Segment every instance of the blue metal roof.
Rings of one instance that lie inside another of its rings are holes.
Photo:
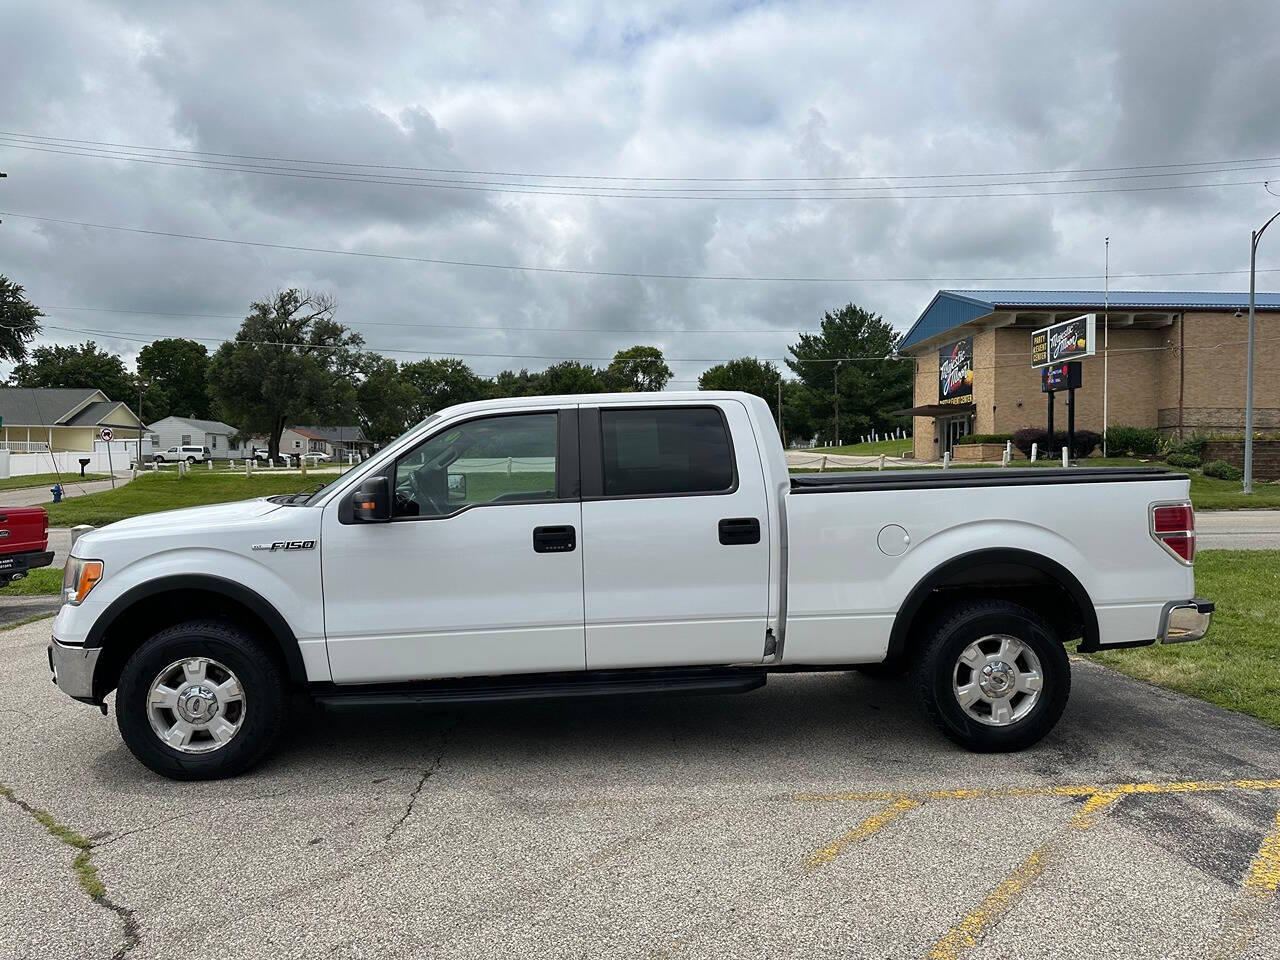
[[[1054,291],[1050,290],[940,290],[904,337],[898,349],[906,349],[998,310],[1006,308],[1080,309],[1087,312],[1102,311],[1105,299],[1111,309],[1122,311],[1142,310],[1224,310],[1247,309],[1248,293],[1168,291],[1110,291],[1109,295],[1101,290]],[[1257,293],[1255,299],[1257,309],[1280,310],[1280,293]]]

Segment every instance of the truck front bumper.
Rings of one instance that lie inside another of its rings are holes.
[[[1204,637],[1208,632],[1215,607],[1214,602],[1200,598],[1184,601],[1174,601],[1165,605],[1162,613],[1158,640],[1165,644],[1195,641]]]
[[[61,644],[56,638],[51,638],[47,648],[49,664],[55,684],[72,698],[86,703],[97,704],[93,689],[95,669],[102,647],[88,648],[78,645]]]

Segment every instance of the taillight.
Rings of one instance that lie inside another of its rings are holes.
[[[1150,531],[1153,538],[1182,563],[1189,565],[1193,562],[1195,550],[1194,512],[1190,503],[1185,501],[1177,503],[1155,504],[1150,507]]]

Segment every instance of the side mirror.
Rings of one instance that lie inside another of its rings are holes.
[[[467,478],[466,474],[447,474],[447,494],[449,503],[464,503],[467,498]]]
[[[378,476],[366,479],[352,496],[352,517],[358,522],[388,522],[391,518],[391,506],[388,481],[386,477]]]

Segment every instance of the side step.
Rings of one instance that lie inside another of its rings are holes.
[[[467,703],[624,695],[647,695],[665,693],[744,693],[764,686],[767,678],[765,671],[750,669],[715,670],[699,669],[665,671],[647,670],[541,674],[442,680],[408,684],[344,685],[330,683],[315,685],[312,691],[313,700],[327,707],[361,707],[418,704]]]

